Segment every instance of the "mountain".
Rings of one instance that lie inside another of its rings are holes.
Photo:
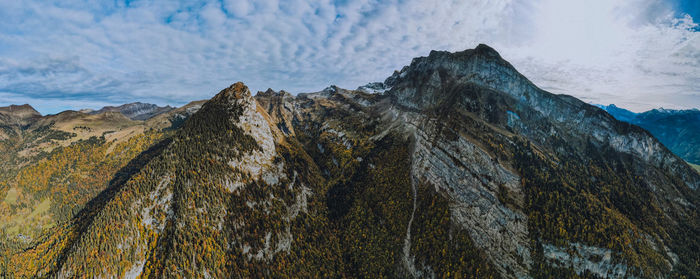
[[[146,120],[160,114],[176,109],[170,106],[160,107],[154,104],[143,103],[139,102],[135,102],[114,107],[115,106],[106,106],[99,110],[87,112],[90,114],[98,114],[106,112],[119,112],[130,119],[135,120]]]
[[[76,162],[69,154],[86,154],[85,142],[70,143],[73,152],[55,152],[47,158],[17,168],[24,175],[4,181],[0,187],[9,211],[19,202],[18,193],[37,193],[35,205],[23,209],[30,218],[56,215],[40,213],[56,205],[83,204],[64,218],[53,222],[24,243],[17,241],[3,247],[2,275],[6,277],[117,277],[136,278],[208,277],[301,278],[319,277],[586,278],[694,278],[700,276],[700,220],[698,214],[700,175],[641,127],[619,121],[600,109],[569,96],[551,94],[536,87],[489,46],[483,45],[457,53],[434,51],[427,57],[419,57],[384,81],[349,90],[332,85],[322,91],[295,95],[270,89],[254,95],[240,82],[225,88],[175,125],[147,130],[158,134],[138,144],[125,143],[120,147],[130,149],[130,160],[110,163],[121,151],[99,152],[73,165],[60,162]],[[65,190],[62,195],[45,195],[33,182]],[[59,172],[24,183],[42,170],[58,165]],[[103,189],[75,198],[68,189]],[[2,230],[5,239],[16,239],[15,231]],[[110,142],[95,138],[98,147]],[[105,171],[95,171],[95,166],[106,166]]]
[[[634,122],[638,114],[628,110],[621,108],[618,107],[613,104],[611,104],[607,106],[601,105],[596,105],[610,114],[617,119],[621,121],[630,123]]]
[[[133,159],[175,129],[201,106],[201,102],[193,102],[183,107],[159,115],[145,121],[133,121],[118,112],[105,112],[93,115],[75,111],[66,111],[53,115],[41,116],[28,106],[23,109],[24,122],[5,125],[10,128],[7,137],[0,137],[0,230],[0,250],[26,248],[46,231],[54,228],[57,224],[66,223],[88,202],[106,189],[111,179]]]
[[[0,107],[0,122],[6,125],[13,124],[22,125],[26,125],[34,119],[41,117],[41,114],[28,104],[22,105],[12,105],[5,107]]]
[[[12,105],[5,107],[0,107],[0,139],[6,139],[17,134],[20,129],[41,117],[41,114],[28,104],[23,105]]]
[[[689,162],[695,164],[700,164],[700,110],[695,109],[691,110],[683,110],[655,109],[640,113],[634,113],[630,111],[616,107],[614,104],[607,106],[599,106],[606,111],[619,120],[637,125],[647,130],[674,153]]]

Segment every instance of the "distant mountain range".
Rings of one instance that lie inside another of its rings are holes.
[[[241,82],[230,85],[206,101],[198,101],[176,109],[137,104],[103,109],[97,112],[68,111],[43,117],[28,106],[13,106],[0,109],[0,278],[645,278],[700,278],[700,243],[700,175],[647,131],[570,96],[552,94],[537,87],[486,44],[459,52],[431,51],[382,81],[351,89],[330,86],[320,91],[295,95],[272,89],[254,94]]]
[[[162,107],[152,104],[137,102],[135,102],[114,107],[115,106],[106,106],[99,110],[92,111],[88,111],[89,114],[97,114],[105,112],[119,112],[129,118],[133,120],[146,120],[151,118],[155,116],[175,109],[174,107],[166,106]]]
[[[690,163],[700,166],[700,109],[685,110],[655,109],[640,113],[635,113],[612,104],[607,106],[597,105],[609,113],[618,120],[637,125],[647,130],[673,152]]]

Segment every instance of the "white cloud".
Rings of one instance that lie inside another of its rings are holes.
[[[130,5],[75,0],[52,3],[28,1],[0,1],[0,93],[0,105],[5,105],[22,96],[30,103],[63,96],[78,105],[142,101],[177,104],[210,97],[220,89],[238,80],[246,82],[252,89],[263,90],[269,87],[296,92],[316,91],[330,84],[354,88],[367,82],[381,80],[410,62],[413,57],[427,55],[431,49],[462,50],[483,42],[490,44],[537,84],[555,93],[567,93],[595,103],[614,103],[637,110],[655,107],[700,107],[700,39],[691,18],[679,18],[671,6],[655,0],[616,1],[608,0],[573,1],[540,0],[440,1],[415,0],[401,1],[252,1],[212,1],[186,4],[169,1],[134,1]]]
[[[225,11],[231,14],[236,17],[241,18],[246,16],[251,10],[253,5],[248,1],[246,0],[225,0],[224,5]]]
[[[697,81],[700,76],[699,58],[700,52],[700,40],[691,17],[673,18],[674,12],[670,7],[654,1],[636,1],[633,5],[611,1],[549,1],[539,2],[538,16],[535,25],[537,29],[529,44],[519,48],[504,47],[501,51],[506,58],[510,57],[514,65],[536,83],[557,93],[566,93],[591,102],[607,104],[614,103],[639,111],[661,106],[680,108],[700,107],[700,85]]]

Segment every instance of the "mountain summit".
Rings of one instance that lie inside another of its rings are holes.
[[[436,51],[417,59],[387,79],[351,90],[331,86],[318,92],[295,95],[269,90],[254,95],[240,81],[221,91],[178,124],[156,130],[159,139],[113,174],[104,191],[92,196],[85,194],[80,211],[28,244],[5,248],[4,273],[19,277],[133,277],[152,278],[193,277],[299,277],[496,278],[697,277],[700,246],[698,214],[700,175],[642,128],[616,120],[606,112],[569,96],[552,94],[536,87],[491,48],[481,44],[474,49],[455,53]],[[12,184],[13,191],[28,196],[34,191],[30,184]],[[68,174],[84,172],[85,168],[65,168]],[[62,204],[37,192],[51,206]],[[5,229],[3,236],[13,239],[11,232]]]

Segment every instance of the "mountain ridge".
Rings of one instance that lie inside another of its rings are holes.
[[[426,102],[430,104],[446,101],[437,96],[423,96],[422,91],[428,91],[432,88],[440,88],[443,84],[452,82],[471,83],[498,91],[505,92],[517,100],[513,111],[518,111],[518,104],[526,105],[545,116],[554,119],[568,128],[581,134],[588,134],[579,130],[583,127],[580,123],[586,123],[585,127],[595,127],[599,134],[594,134],[597,144],[611,143],[613,148],[622,152],[630,152],[646,160],[650,160],[657,166],[662,166],[668,161],[678,161],[675,155],[665,151],[665,147],[658,142],[645,130],[630,126],[611,117],[606,113],[602,113],[594,107],[568,95],[555,95],[540,89],[513,68],[511,64],[501,58],[495,50],[485,45],[479,45],[476,49],[454,53],[433,51],[428,57],[415,58],[410,65],[388,78],[384,83],[393,88],[390,92],[396,92],[393,87],[405,77],[411,78],[412,73],[429,71],[430,75],[423,75],[423,79],[428,79],[426,86],[416,92],[410,90],[393,94],[400,104],[410,108],[415,108]],[[540,141],[546,139],[545,134],[529,135],[531,140]],[[688,185],[695,190],[700,185],[700,181],[696,180]],[[656,150],[661,157],[653,157],[649,148]],[[454,61],[466,62],[468,66],[462,67]],[[633,137],[619,136],[620,131]],[[405,99],[403,95],[412,96]],[[560,109],[566,110],[559,113]]]
[[[147,150],[132,160],[127,175],[115,175],[109,190],[92,200],[101,206],[85,206],[82,213],[39,237],[31,246],[11,253],[1,267],[18,276],[173,277],[395,277],[558,278],[635,277],[654,278],[696,276],[700,245],[697,207],[700,176],[641,127],[618,121],[605,112],[569,96],[552,94],[538,88],[491,48],[481,44],[474,49],[456,53],[433,51],[426,57],[419,57],[384,81],[349,90],[333,86],[317,92],[294,95],[269,89],[255,95],[240,81],[224,89],[187,116],[180,122],[158,126]]]
[[[657,138],[665,145],[676,154],[685,160],[696,165],[700,163],[700,149],[696,147],[699,143],[700,133],[700,110],[696,109],[682,110],[654,109],[644,112],[636,113],[623,109],[612,104],[607,106],[596,105],[606,111],[619,120],[639,126],[647,130]]]
[[[139,102],[132,102],[134,103],[129,103],[118,106],[106,106],[98,110],[87,112],[90,114],[99,114],[105,112],[119,112],[123,114],[127,117],[133,120],[146,120],[156,116],[160,114],[176,109],[169,106],[161,107],[154,104],[143,103]]]

